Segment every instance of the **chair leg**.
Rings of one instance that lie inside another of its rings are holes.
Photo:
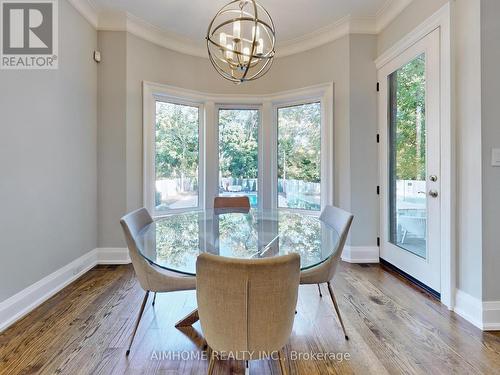
[[[126,356],[128,356],[130,352],[131,347],[137,331],[138,327],[144,311],[149,294],[149,291],[146,291],[137,319],[132,335],[130,341],[128,349],[126,352]]]
[[[287,375],[286,363],[284,355],[282,351],[280,351],[282,350],[278,351],[279,360],[281,373],[283,375]]]
[[[335,309],[337,314],[346,339],[347,340],[349,339],[346,333],[345,327],[342,319],[338,305],[334,295],[333,290],[331,286],[330,282],[327,283],[329,292]]]
[[[157,296],[157,292],[154,292],[154,298],[153,296],[152,306],[156,305],[155,304],[156,296]]]
[[[317,284],[318,289],[320,298],[322,298],[322,294],[320,284]]]
[[[208,369],[208,375],[212,375],[215,365],[215,354],[212,349],[210,356],[209,364]]]

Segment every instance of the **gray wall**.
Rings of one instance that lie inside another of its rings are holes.
[[[142,206],[142,80],[150,81],[190,89],[214,93],[267,94],[333,81],[335,85],[334,114],[335,158],[335,202],[349,210],[353,201],[359,202],[354,213],[359,220],[352,242],[357,245],[374,245],[376,240],[378,208],[373,192],[376,181],[376,146],[365,148],[364,139],[355,144],[356,148],[364,147],[366,158],[356,157],[356,164],[351,166],[351,132],[362,135],[372,142],[375,127],[376,111],[373,89],[376,80],[373,60],[376,48],[376,37],[360,35],[346,37],[328,44],[303,53],[277,59],[271,71],[265,76],[257,81],[238,86],[225,81],[215,72],[207,59],[185,55],[159,46],[127,33],[120,33],[126,36],[126,59],[122,59],[122,38],[119,43],[111,41],[118,38],[115,33],[103,31],[98,33],[104,62],[99,67],[105,88],[116,82],[104,72],[106,58],[111,58],[117,74],[122,75],[122,70],[126,69],[126,104],[122,102],[121,94],[115,95],[114,90],[124,91],[122,85],[109,90],[102,96],[114,95],[116,107],[104,109],[109,117],[101,121],[113,121],[113,125],[99,123],[104,129],[118,127],[119,135],[100,140],[99,148],[108,150],[100,152],[110,171],[116,163],[116,172],[100,171],[99,203],[103,205],[99,217],[100,226],[107,232],[99,236],[99,247],[121,247],[123,242],[118,223],[120,211],[128,211]],[[369,109],[362,115],[356,114],[356,109],[350,107],[351,98],[357,104]],[[351,185],[357,185],[357,194],[363,194],[370,189],[370,196],[362,198],[351,196]],[[119,203],[107,203],[106,193],[116,192]],[[350,76],[350,50],[355,60],[355,75]],[[120,124],[125,116],[126,122],[125,141]],[[124,165],[126,185],[116,182],[122,180]],[[356,169],[355,180],[351,180],[351,168]],[[354,95],[349,94],[351,83],[355,89]],[[115,207],[112,213],[108,210],[111,206]],[[124,149],[126,154],[125,159],[121,155]],[[355,121],[349,121],[352,113]],[[369,87],[367,94],[361,92]],[[120,50],[118,59],[116,49]],[[105,154],[112,151],[113,155]]]
[[[351,246],[376,246],[376,240],[379,230],[379,201],[376,191],[376,187],[378,179],[378,150],[376,140],[376,135],[378,131],[377,114],[376,69],[374,62],[376,55],[376,36],[355,34],[350,37],[350,137],[351,193],[351,211],[357,214],[351,230]]]
[[[482,183],[481,160],[481,92],[480,33],[480,0],[456,0],[455,7],[455,46],[456,126],[457,142],[456,146],[457,200],[457,288],[477,298],[482,298],[482,203],[481,187]]]
[[[0,71],[0,111],[1,115],[0,132],[0,196],[1,204],[0,227],[0,302],[96,247],[96,117],[96,85],[97,69],[92,57],[97,42],[97,32],[65,1],[59,1],[59,8],[59,70]]]
[[[483,300],[500,301],[500,276],[498,271],[500,267],[500,242],[498,238],[500,211],[500,168],[491,166],[491,148],[500,148],[500,112],[499,99],[500,77],[499,67],[500,55],[500,2],[496,0],[481,0],[481,36],[482,96],[482,135],[483,165],[482,169],[483,177],[482,191],[483,195]]]
[[[98,214],[97,218],[98,226],[98,243],[100,248],[117,247],[124,245],[123,235],[118,220],[127,212],[126,197],[127,176],[126,165],[126,49],[126,34],[122,32],[98,32],[98,47],[102,54],[102,60],[98,67],[98,149],[97,153],[98,167]]]
[[[424,21],[450,0],[413,0],[386,28],[379,33],[378,38],[378,53],[379,55],[384,51],[404,37],[408,33]]]

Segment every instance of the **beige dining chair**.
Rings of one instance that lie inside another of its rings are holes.
[[[331,284],[333,278],[338,264],[354,217],[352,214],[339,208],[332,206],[326,206],[320,216],[320,220],[335,229],[339,235],[339,239],[336,252],[325,261],[318,266],[301,272],[300,284],[317,284],[318,286],[320,297],[322,297],[320,284],[327,283],[328,290],[345,336],[345,340],[349,340]]]
[[[247,370],[249,360],[278,357],[282,374],[287,374],[282,348],[286,345],[292,330],[297,300],[300,275],[300,256],[296,254],[260,259],[233,259],[204,253],[198,256],[196,266],[198,312],[203,333],[211,352],[208,374],[212,374],[217,356],[225,354],[237,359],[245,361]]]
[[[214,209],[229,209],[233,208],[250,210],[251,205],[248,196],[239,196],[235,197],[214,197]]]
[[[183,276],[174,272],[170,272],[162,269],[151,264],[140,254],[137,243],[137,236],[145,227],[153,222],[153,220],[145,208],[141,208],[126,215],[121,218],[120,222],[123,229],[133,267],[140,285],[146,291],[130,340],[126,355],[128,356],[148,299],[149,293],[154,291],[156,297],[156,292],[167,292],[187,290],[194,290],[196,287],[196,281],[195,277]]]

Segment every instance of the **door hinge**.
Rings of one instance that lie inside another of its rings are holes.
[[[380,195],[380,186],[377,186],[376,191],[377,191],[377,195]]]
[[[380,143],[380,136],[378,133],[376,136],[376,142],[379,143]]]
[[[380,237],[377,237],[377,246],[380,247]]]
[[[379,92],[380,90],[380,84],[381,83],[377,82],[376,87],[376,91]]]

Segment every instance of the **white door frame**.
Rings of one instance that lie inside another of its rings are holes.
[[[440,30],[436,29],[430,33],[382,67],[378,72],[380,88],[379,103],[381,116],[379,130],[380,137],[379,154],[381,191],[381,213],[380,254],[382,258],[404,271],[438,293],[441,293],[440,264],[441,260],[440,243],[440,202],[441,198],[440,193],[441,178],[440,167],[440,85],[439,48]],[[426,93],[425,103],[426,155],[425,159],[426,209],[426,256],[422,258],[391,241],[389,231],[392,225],[389,210],[389,202],[394,198],[390,196],[390,159],[391,149],[396,146],[391,144],[390,127],[392,127],[388,112],[383,110],[389,107],[389,95],[391,91],[389,76],[413,61],[421,55],[425,55],[425,79]],[[439,195],[433,199],[426,193],[431,190],[437,190]],[[429,178],[430,174],[438,176],[438,181],[432,182]]]
[[[453,97],[452,92],[453,78],[451,31],[451,18],[453,3],[447,3],[429,18],[381,55],[375,62],[378,70],[434,30],[440,28],[440,131],[441,137],[440,141],[441,199],[440,203],[441,219],[440,237],[441,253],[441,302],[449,308],[453,309],[455,302],[456,274],[455,235],[456,230],[455,215],[456,189],[455,154],[455,130],[453,122]],[[385,113],[379,109],[379,127],[383,122]],[[385,208],[381,206],[379,211],[384,213]],[[380,164],[380,170],[384,167]]]

